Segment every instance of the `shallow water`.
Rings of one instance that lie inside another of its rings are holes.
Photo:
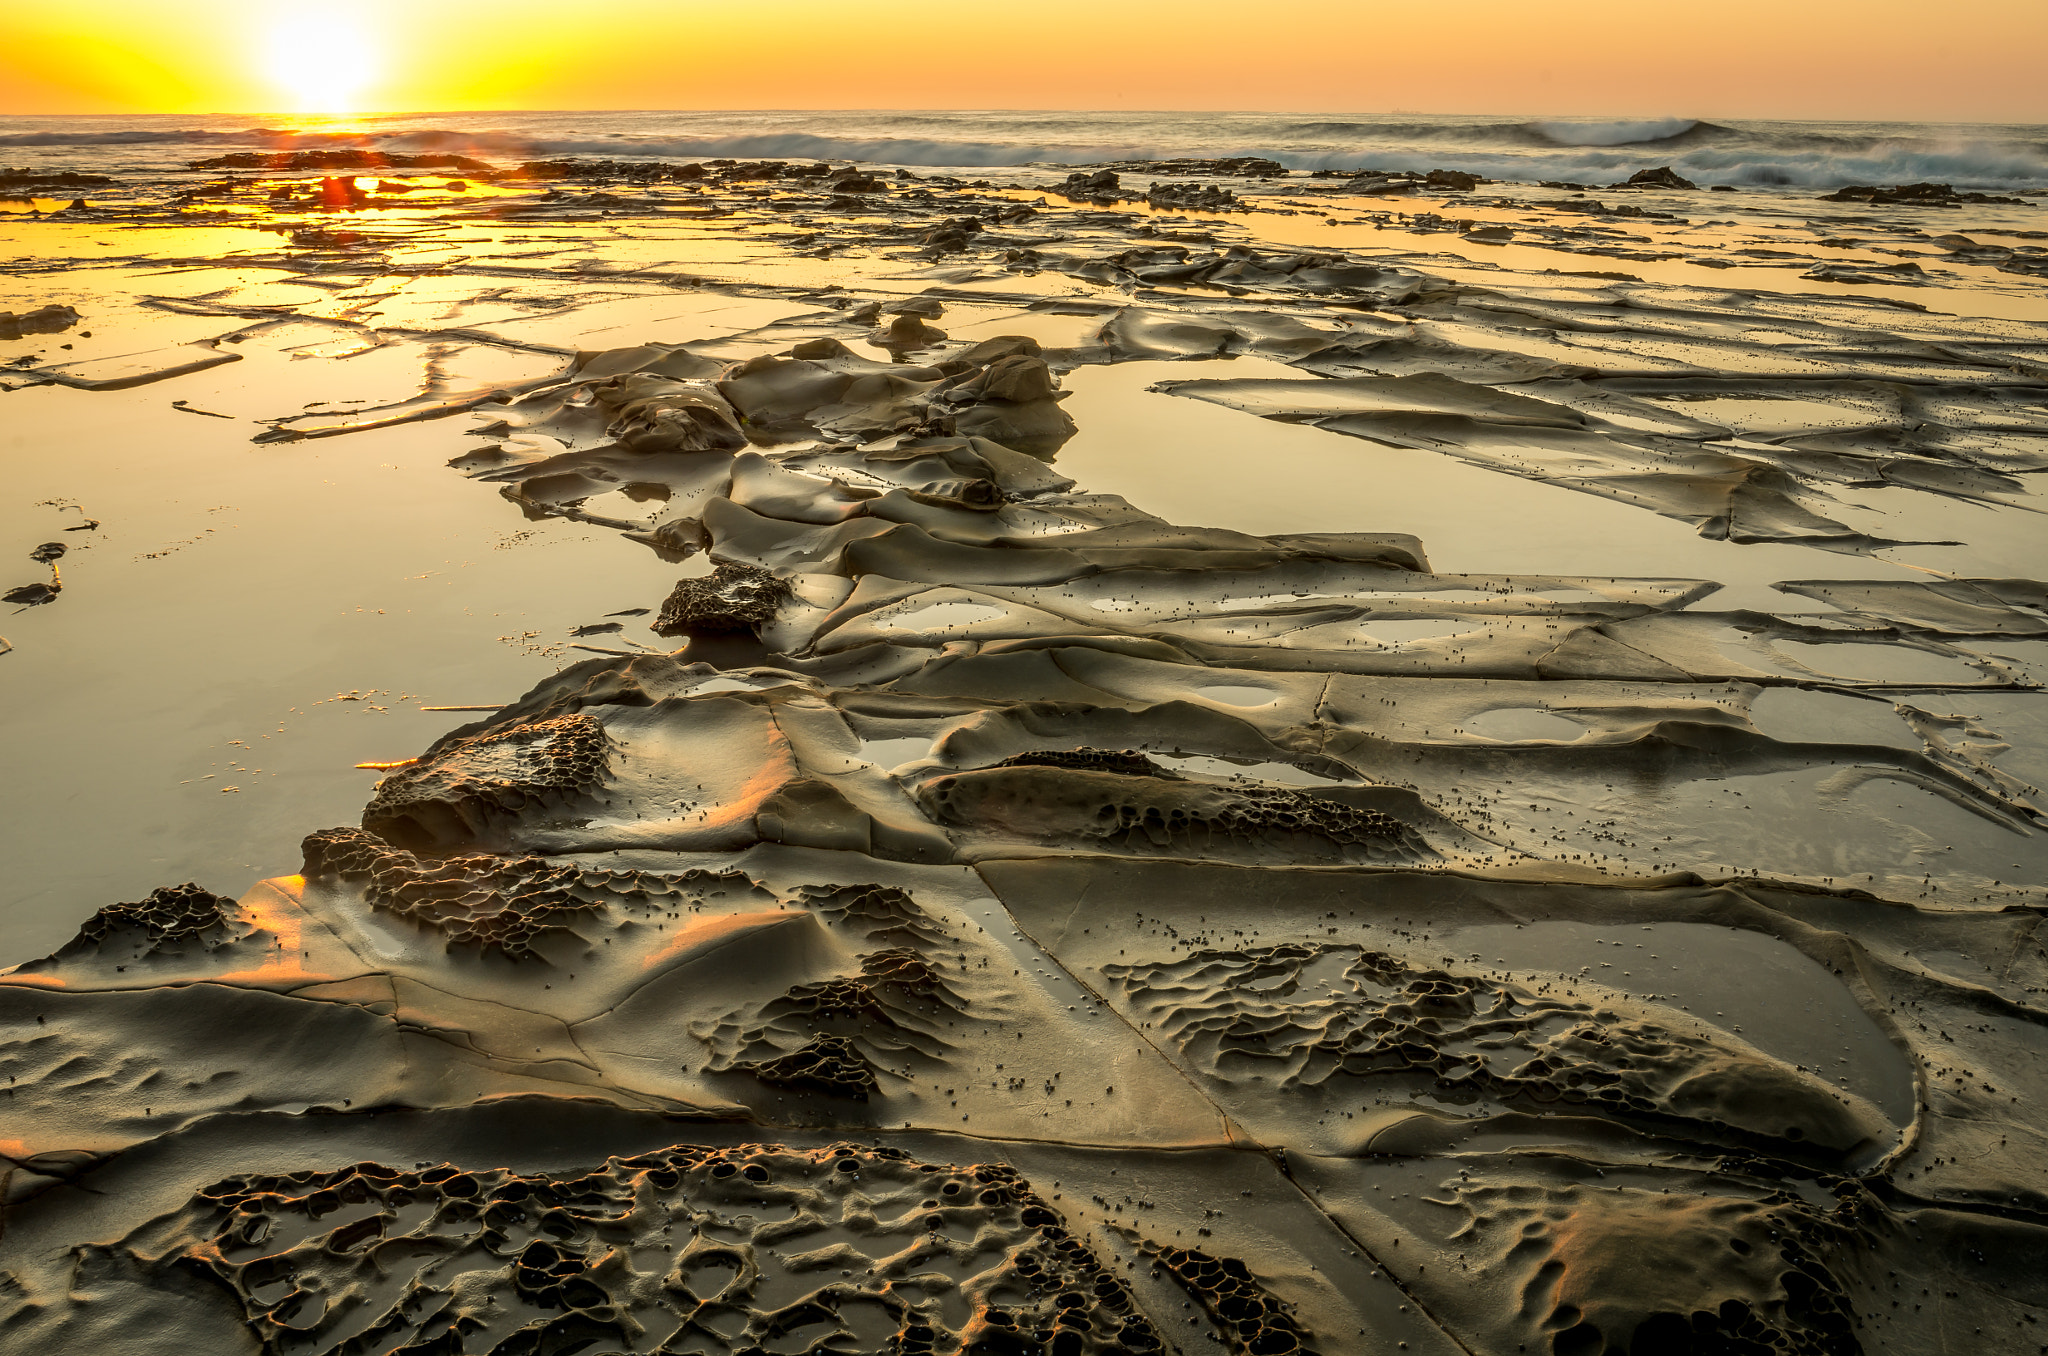
[[[132,898],[161,883],[200,878],[237,891],[288,863],[309,824],[353,817],[376,777],[353,763],[400,759],[476,715],[426,711],[430,705],[500,705],[573,658],[571,631],[617,609],[658,604],[674,573],[644,548],[559,518],[527,523],[443,467],[449,450],[441,426],[413,425],[338,442],[252,448],[245,427],[176,413],[163,395],[148,388],[127,394],[44,390],[13,393],[0,447],[10,487],[0,527],[9,542],[66,541],[59,602],[5,618],[8,702],[0,734],[29,776],[10,777],[0,799],[9,827],[8,949],[16,959],[49,949],[74,930],[80,897]],[[193,404],[227,403],[203,375],[180,386]],[[102,525],[96,532],[65,532],[80,516],[49,505],[74,501]]]
[[[1722,585],[1707,602],[1714,608],[1784,609],[1788,600],[1769,586],[1780,579],[1835,576],[1843,563],[1831,553],[1791,544],[1737,544],[1704,540],[1681,524],[1537,480],[1489,472],[1438,452],[1376,445],[1311,427],[1281,424],[1233,411],[1207,410],[1148,389],[1160,381],[1195,375],[1294,376],[1292,369],[1263,358],[1237,358],[1216,364],[1130,362],[1077,370],[1066,379],[1074,394],[1065,404],[1081,431],[1059,454],[1058,469],[1096,490],[1123,495],[1174,521],[1198,522],[1250,532],[1397,531],[1421,537],[1434,567],[1446,573],[1587,575],[1626,578],[1698,578]]]
[[[0,446],[21,600],[0,665],[9,751],[7,935],[26,962],[0,976],[0,1071],[8,1075],[7,1342],[54,1351],[163,1332],[188,1350],[442,1344],[449,1305],[465,1305],[466,1344],[921,1345],[1202,1345],[1241,1351],[1635,1349],[1721,1323],[1786,1351],[1927,1346],[2048,1304],[2028,1258],[2048,1203],[2036,1153],[2048,729],[2038,476],[2048,463],[2037,327],[1987,317],[2040,283],[1945,261],[1901,212],[1853,208],[1871,247],[1823,243],[1798,194],[1741,196],[1742,229],[1584,212],[1531,192],[1506,247],[1291,183],[1233,182],[1296,215],[1019,206],[1013,188],[901,177],[839,193],[720,165],[686,184],[602,177],[332,215],[259,176],[182,206],[138,178],[95,220],[7,218],[9,313],[67,302],[0,346]],[[1483,252],[1612,274],[1669,245],[1790,284],[1794,264],[1929,261],[1898,293],[1991,297],[1972,321],[1866,302],[1844,281],[1771,292],[1505,271]],[[1275,249],[1323,201],[1381,242],[1344,255]],[[947,338],[884,325],[911,300]]]

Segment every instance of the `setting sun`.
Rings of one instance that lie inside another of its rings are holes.
[[[358,16],[338,4],[307,4],[292,7],[277,16],[266,31],[259,58],[263,76],[301,113],[337,113],[357,111],[362,97],[380,72],[373,42]]]
[[[2035,121],[2041,114],[2037,57],[2048,37],[2048,8],[2033,0],[1968,0],[1966,30],[1999,33],[1997,44],[1965,45],[1949,25],[1931,32],[1912,0],[1786,6],[1773,0],[1726,0],[1712,24],[1622,0],[1587,0],[1571,23],[1516,0],[1472,0],[1446,7],[1369,0],[1347,5],[1280,0],[1263,11],[1291,37],[1286,62],[1250,61],[1218,35],[1241,21],[1234,0],[1039,0],[1027,24],[1000,8],[968,9],[935,28],[918,16],[827,0],[732,6],[689,0],[600,0],[572,7],[535,0],[440,0],[401,7],[386,0],[71,0],[63,6],[0,3],[0,115],[401,110],[987,107],[1012,108],[1426,110],[1525,115],[1588,111],[1695,116]],[[1456,51],[1455,61],[1385,61],[1361,78],[1360,52]],[[1142,52],[1105,80],[1100,51]],[[1002,61],[959,63],[958,51],[1003,52]]]
[[[859,0],[0,0],[0,1322],[0,1355],[747,1356],[2048,1356],[2048,260],[2048,0],[1048,0],[939,6]]]

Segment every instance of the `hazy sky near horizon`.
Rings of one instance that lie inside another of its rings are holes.
[[[321,0],[11,0],[0,7],[0,114],[135,113],[291,113],[515,109],[823,108],[1220,109],[2048,123],[2048,0],[1698,0],[1688,5],[1592,0],[1563,5],[1524,0],[1041,0],[1003,5],[942,6],[833,0]]]

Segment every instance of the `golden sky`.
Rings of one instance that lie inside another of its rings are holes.
[[[1764,117],[2048,123],[2048,0],[1573,0],[1017,0],[963,4],[812,0],[0,0],[0,113],[231,113],[509,109],[897,108],[1258,109],[1309,111]]]

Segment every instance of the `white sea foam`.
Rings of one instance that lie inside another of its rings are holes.
[[[338,134],[237,118],[0,118],[0,158],[33,160],[37,167],[103,172],[164,171],[228,151],[362,147],[402,154],[461,154],[508,166],[527,159],[581,157],[671,161],[778,158],[839,160],[919,168],[1044,173],[1065,165],[1185,157],[1262,156],[1296,171],[1458,169],[1509,182],[1553,180],[1603,185],[1663,164],[1702,184],[1813,189],[1932,180],[1971,190],[2048,187],[2048,127],[1762,122],[1725,125],[1682,117],[1516,121],[1462,117],[1360,117],[1316,119],[1259,114],[1030,114],[831,112],[593,113],[382,115],[363,119],[358,130]]]

